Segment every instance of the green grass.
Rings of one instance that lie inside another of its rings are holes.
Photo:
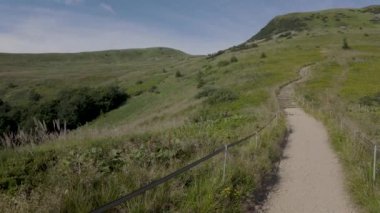
[[[378,131],[379,119],[371,119],[380,112],[360,112],[347,110],[355,107],[360,97],[374,94],[378,89],[380,76],[376,69],[379,60],[380,26],[369,21],[375,14],[342,9],[300,14],[291,14],[279,18],[297,17],[307,24],[307,30],[295,33],[290,38],[274,36],[272,40],[259,42],[258,47],[225,53],[211,59],[204,56],[191,56],[176,50],[158,48],[71,54],[0,54],[0,97],[12,104],[26,104],[26,92],[32,88],[48,99],[62,89],[83,86],[119,85],[132,95],[131,99],[124,105],[73,131],[66,135],[38,146],[29,145],[12,150],[0,150],[0,208],[20,212],[48,211],[85,212],[167,174],[221,146],[251,133],[268,121],[278,109],[274,93],[279,85],[298,77],[298,70],[306,64],[316,63],[311,79],[300,87],[299,94],[315,107],[322,110],[321,116],[329,128],[331,139],[345,166],[348,184],[356,201],[363,209],[376,212],[380,208],[376,202],[379,192],[378,188],[369,189],[366,170],[365,155],[357,154],[355,144],[336,129],[336,121],[323,117],[332,109],[337,109],[336,113],[346,116],[374,138]],[[213,211],[238,212],[243,211],[244,201],[248,195],[257,192],[262,186],[263,178],[270,172],[281,153],[280,144],[287,128],[282,118],[278,125],[272,126],[260,137],[260,145],[256,146],[254,140],[230,150],[225,183],[221,181],[222,155],[118,208],[122,211],[143,212],[147,211],[208,212]],[[228,91],[236,97],[210,102],[207,97],[199,99],[195,96],[201,91],[210,87]],[[346,37],[351,50],[342,50],[342,39]],[[199,71],[204,85],[199,88]],[[237,62],[227,63],[221,61],[230,62],[233,55],[237,58]],[[367,202],[364,198],[366,194],[371,195]],[[341,28],[343,21],[348,28]],[[285,25],[283,31],[291,30]],[[307,19],[314,13],[314,19]],[[261,58],[263,51],[267,57]],[[176,77],[178,70],[182,76]]]

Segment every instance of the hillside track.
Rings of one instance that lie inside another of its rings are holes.
[[[278,182],[269,193],[266,202],[260,211],[272,213],[290,213],[307,212],[309,213],[318,212],[344,213],[357,212],[355,208],[352,204],[344,186],[344,178],[341,166],[337,157],[330,146],[327,132],[323,124],[312,117],[299,108],[293,99],[294,89],[294,84],[306,80],[308,75],[309,67],[304,67],[300,72],[302,79],[283,88],[278,95],[280,104],[286,113],[288,125],[291,130],[287,145],[284,150],[283,157],[279,166]]]

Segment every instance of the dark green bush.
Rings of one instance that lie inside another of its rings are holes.
[[[217,63],[218,67],[222,67],[226,66],[230,64],[230,62],[226,60],[222,60]]]
[[[350,47],[349,47],[346,37],[345,39],[344,37],[343,42],[342,48],[345,49],[350,49]]]
[[[361,98],[360,97],[359,103],[363,105],[372,106],[380,106],[380,92],[377,93],[377,94],[370,96],[365,96]]]
[[[215,104],[232,101],[238,99],[238,95],[234,92],[228,89],[220,88],[219,89],[208,87],[203,90],[196,95],[196,98],[200,98],[207,97],[207,103],[212,105]]]
[[[217,52],[212,54],[208,54],[207,59],[212,59],[216,58],[216,57],[221,55],[225,53],[225,50],[221,50]]]
[[[198,84],[197,83],[197,88],[199,88],[203,87],[206,83],[204,79],[203,78],[203,73],[202,72],[198,72],[197,76],[197,80]]]
[[[158,90],[157,86],[152,86],[149,90],[149,92],[154,93],[158,93],[156,94],[160,93]]]
[[[250,44],[245,43],[235,46],[233,46],[233,47],[229,49],[234,52],[236,51],[239,51],[252,48],[257,48],[258,46],[258,44],[254,43]]]
[[[200,98],[212,96],[210,95],[212,94],[217,90],[216,88],[208,87],[206,88],[205,88],[196,95],[196,98],[200,99]]]
[[[182,77],[184,75],[179,71],[178,70],[175,74],[175,77],[178,78]]]
[[[41,95],[34,90],[31,90],[29,93],[29,100],[35,102],[39,101],[42,97]]]
[[[212,104],[216,104],[220,103],[233,101],[237,99],[238,99],[238,95],[232,91],[227,89],[218,89],[209,96],[207,100],[207,103]]]
[[[239,61],[238,60],[236,56],[232,56],[230,60],[231,63],[235,63]]]
[[[0,99],[0,134],[4,133],[5,132],[12,132],[17,130],[17,124],[15,120],[13,115],[11,106],[7,103]]]
[[[267,57],[265,53],[263,52],[260,57],[261,58],[266,58]]]

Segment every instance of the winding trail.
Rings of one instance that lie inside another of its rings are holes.
[[[292,131],[288,139],[288,143],[284,151],[284,155],[279,167],[279,182],[268,195],[268,199],[263,208],[264,212],[275,213],[311,213],[315,212],[322,213],[348,213],[356,211],[348,196],[343,183],[344,179],[342,169],[337,157],[330,146],[327,132],[323,124],[307,114],[300,108],[296,104],[293,100],[293,88],[296,82],[283,88],[278,97],[281,105],[284,109],[287,116],[288,124]],[[305,81],[307,77],[308,67],[304,67],[300,72],[302,79],[297,82]]]

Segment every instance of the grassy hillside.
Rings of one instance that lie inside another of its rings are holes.
[[[330,103],[340,103],[344,106],[354,106],[367,96],[374,96],[380,90],[375,68],[378,60],[380,27],[376,6],[368,9],[344,9],[292,14],[277,17],[255,36],[239,48],[228,50],[214,57],[192,56],[175,50],[160,48],[69,54],[0,54],[0,98],[16,105],[28,105],[28,90],[33,89],[47,99],[62,89],[85,86],[118,85],[132,96],[124,105],[73,131],[38,146],[30,145],[13,149],[0,150],[0,208],[15,211],[27,212],[42,211],[85,212],[168,173],[206,154],[220,145],[228,143],[251,133],[268,121],[278,109],[274,93],[278,86],[297,77],[299,68],[307,64],[316,63],[311,80],[303,85],[300,95],[325,111],[327,97]],[[120,207],[120,209],[134,212],[167,210],[172,211],[206,212],[215,211],[243,211],[246,197],[259,191],[266,176],[280,157],[282,140],[286,131],[285,124],[282,118],[276,125],[272,125],[260,138],[261,143],[256,147],[254,140],[231,151],[227,168],[228,173],[225,182],[221,181],[222,159],[218,158]],[[378,111],[365,113],[346,110],[342,106],[342,112],[369,134],[378,131]],[[351,190],[360,195],[354,197],[365,210],[375,211],[380,209],[378,188],[372,191],[370,202],[364,202],[361,196],[367,192],[368,188],[352,188],[368,182],[359,178],[350,183]],[[342,50],[343,38],[347,38],[349,50]],[[341,155],[345,162],[350,155]],[[348,174],[355,169],[347,167]]]

